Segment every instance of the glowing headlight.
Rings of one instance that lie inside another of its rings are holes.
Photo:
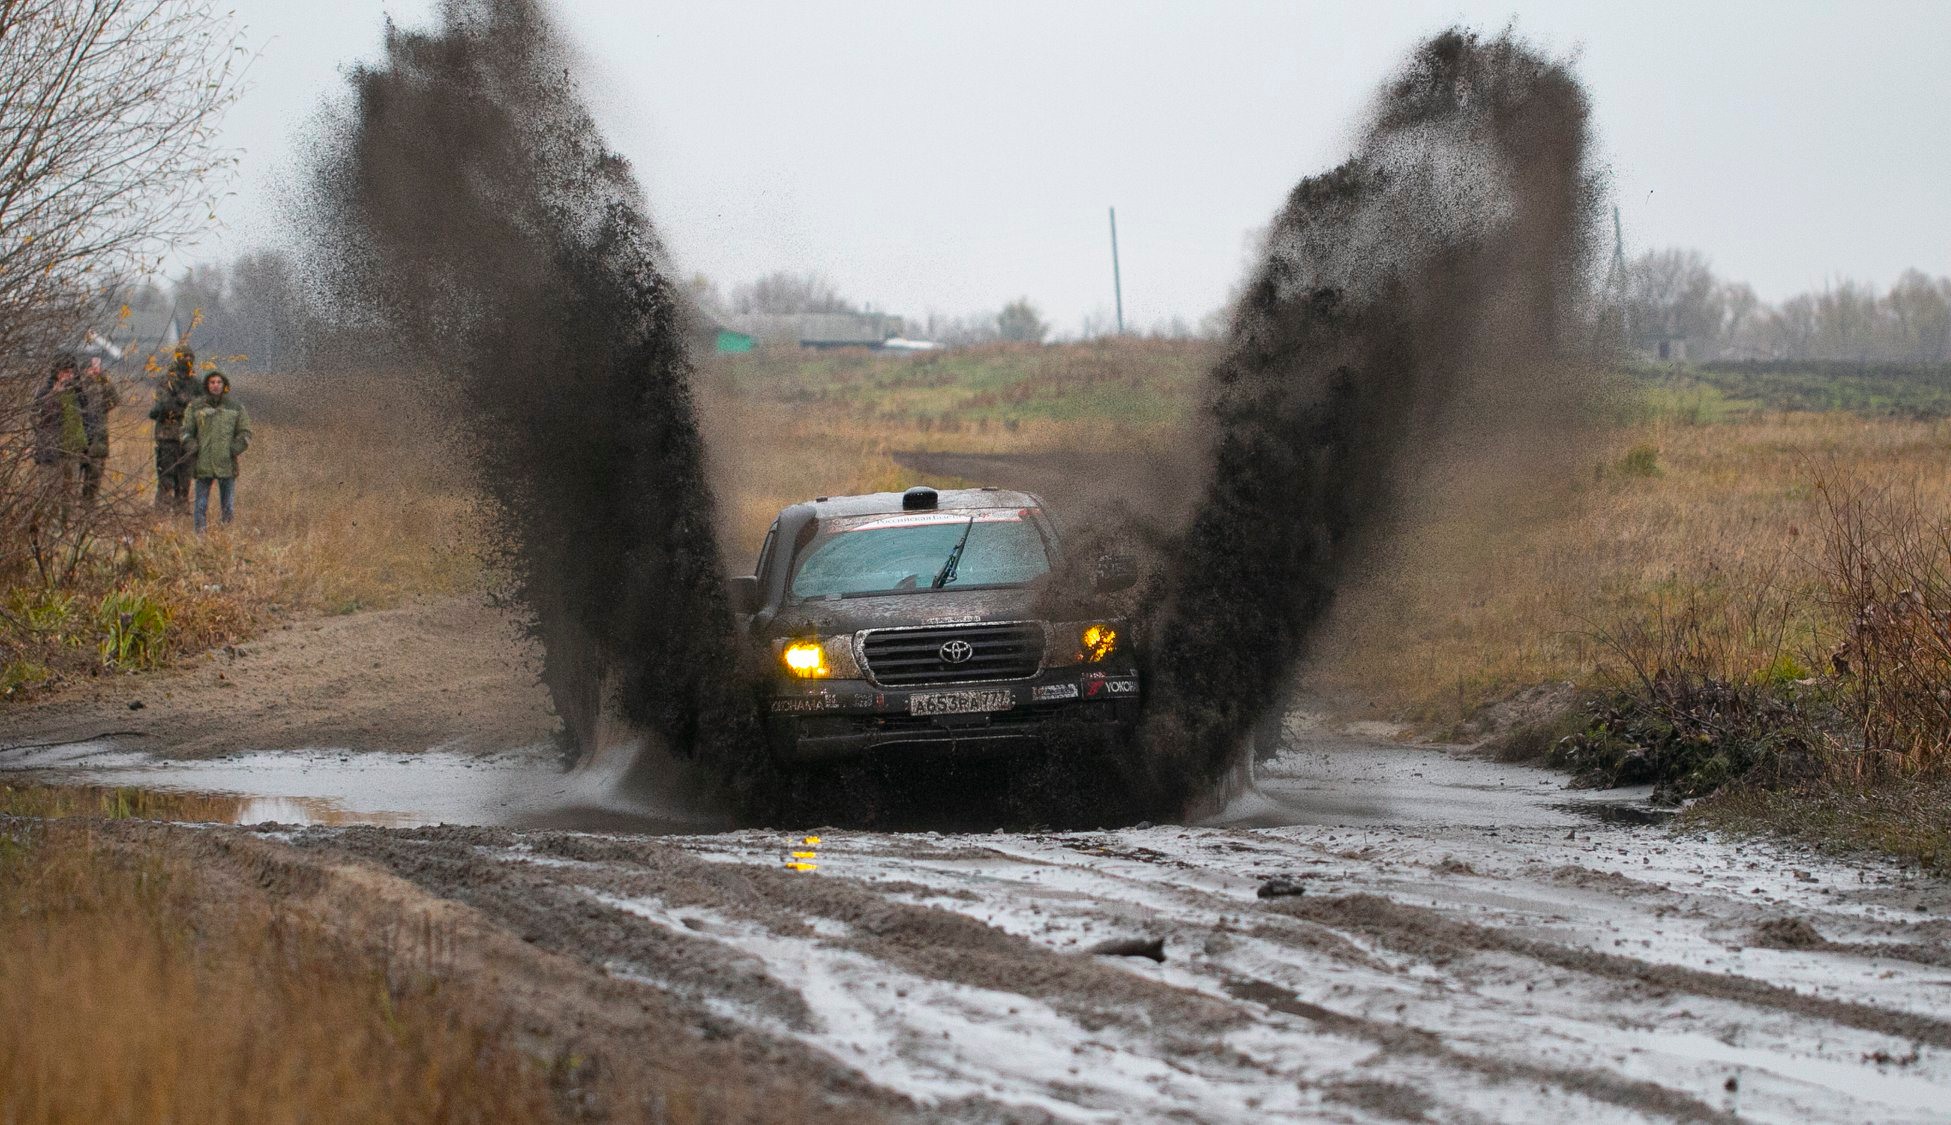
[[[827,676],[828,672],[822,643],[816,639],[789,642],[782,651],[782,661],[790,672],[802,678],[815,678]]]
[[[1098,663],[1103,661],[1111,655],[1115,648],[1118,634],[1111,626],[1103,624],[1092,624],[1082,630],[1079,638],[1081,647],[1078,658],[1080,662]]]

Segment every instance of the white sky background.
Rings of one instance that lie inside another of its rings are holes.
[[[1456,21],[1493,33],[1508,23],[1553,53],[1572,56],[1592,98],[1601,158],[1611,169],[1630,253],[1674,244],[1703,250],[1723,277],[1748,280],[1767,301],[1849,277],[1886,287],[1906,266],[1951,275],[1951,2],[1819,3],[1500,3],[794,2],[653,4],[623,0],[557,0],[560,24],[585,55],[584,89],[611,144],[632,160],[679,273],[703,272],[729,288],[775,269],[822,271],[851,299],[908,316],[985,312],[1026,294],[1064,336],[1078,333],[1087,314],[1108,321],[1112,307],[1106,205],[1117,205],[1127,326],[1143,330],[1177,315],[1192,323],[1219,306],[1247,266],[1247,235],[1268,221],[1295,181],[1341,160],[1368,99],[1418,39]],[[233,0],[257,59],[224,133],[244,161],[219,232],[184,258],[224,257],[276,237],[270,186],[293,167],[307,119],[323,98],[343,90],[342,66],[378,56],[383,16],[422,27],[433,5],[425,0]]]

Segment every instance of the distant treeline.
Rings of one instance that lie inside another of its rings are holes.
[[[1614,280],[1609,304],[1620,320],[1624,344],[1642,352],[1695,360],[1834,361],[1925,365],[1951,363],[1951,278],[1937,278],[1909,269],[1886,291],[1846,279],[1771,305],[1760,300],[1747,283],[1717,278],[1704,255],[1692,250],[1670,249],[1648,252],[1626,264],[1624,279]]]

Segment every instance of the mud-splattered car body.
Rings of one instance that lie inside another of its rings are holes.
[[[1060,550],[1057,528],[1035,494],[993,489],[917,490],[820,499],[790,506],[779,513],[751,575],[731,580],[752,660],[760,664],[761,707],[773,753],[787,763],[858,757],[883,748],[975,754],[1032,750],[1059,737],[1117,743],[1135,727],[1141,684],[1127,624],[1118,617],[1054,620],[1037,610]],[[1108,593],[1130,583],[1114,573],[1098,577],[1095,592]]]

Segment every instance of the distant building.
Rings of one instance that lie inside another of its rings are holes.
[[[1684,336],[1649,335],[1638,338],[1636,350],[1643,359],[1650,361],[1669,362],[1685,362],[1689,357],[1689,340]]]
[[[740,354],[752,351],[756,342],[753,336],[733,329],[708,312],[694,304],[688,307],[689,338],[694,353],[704,351],[722,354]]]
[[[896,316],[874,313],[830,313],[826,314],[741,314],[724,318],[724,327],[763,343],[774,344],[795,344],[801,347],[820,349],[857,347],[879,349],[901,336],[902,319]]]

